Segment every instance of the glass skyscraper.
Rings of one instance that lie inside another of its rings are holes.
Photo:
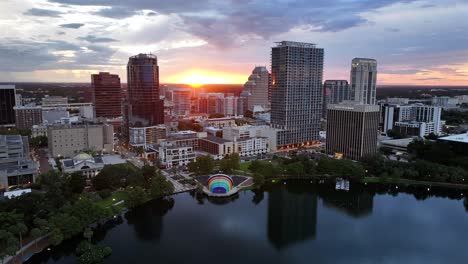
[[[271,123],[272,127],[282,129],[278,134],[278,149],[293,148],[314,144],[319,138],[320,122],[322,110],[322,102],[323,88],[322,84],[324,57],[324,50],[321,48],[317,48],[315,44],[285,41],[277,43],[277,46],[272,48],[272,70]]]
[[[14,108],[16,104],[16,99],[15,86],[13,85],[0,85],[0,126],[9,125],[14,125],[15,123],[15,115]]]
[[[373,59],[361,58],[355,58],[352,60],[351,75],[350,79],[351,83],[351,95],[356,102],[363,104],[367,104],[376,105],[376,93],[377,71],[377,61]]]
[[[125,121],[125,127],[129,129],[130,144],[132,144],[132,128],[149,128],[164,123],[164,105],[159,96],[159,69],[156,56],[151,54],[139,54],[129,58],[127,69],[128,95],[128,99],[124,107]],[[140,145],[146,145],[146,142],[153,142],[145,133],[138,136],[143,137],[143,141],[138,141]],[[144,129],[134,130],[135,131],[147,131]]]

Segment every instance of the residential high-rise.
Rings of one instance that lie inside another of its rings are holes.
[[[165,93],[166,99],[172,101],[174,105],[173,110],[173,114],[176,116],[183,116],[188,115],[191,111],[191,106],[192,90],[191,88],[167,87]]]
[[[277,43],[277,46],[272,48],[272,89],[271,112],[271,123],[272,127],[284,130],[279,132],[278,139],[278,143],[279,149],[291,148],[313,144],[319,139],[320,121],[322,109],[322,80],[323,74],[324,52],[323,48],[317,48],[315,44],[284,41]]]
[[[43,121],[42,116],[42,108],[39,106],[15,106],[14,109],[15,110],[16,128],[24,130],[28,129],[32,129],[33,126],[36,125],[42,124]]]
[[[139,54],[130,58],[127,67],[128,97],[124,111],[126,115],[124,118],[125,132],[129,133],[134,130],[128,128],[142,128],[155,126],[164,123],[164,102],[160,99],[159,90],[159,69],[156,56],[151,54]],[[132,144],[132,135],[129,135],[130,144]]]
[[[358,160],[367,155],[375,154],[377,150],[377,141],[380,113],[379,105],[357,104],[351,104],[342,103],[328,105],[327,122],[326,153],[330,155],[340,156],[354,160]]]
[[[15,124],[15,115],[14,108],[16,104],[16,94],[15,85],[0,85],[0,126],[4,126],[13,125]]]
[[[271,84],[271,77],[266,67],[262,66],[256,66],[249,77],[247,82],[244,85],[244,91],[248,91],[248,98],[247,96],[248,104],[248,110],[253,110],[254,106],[260,106],[264,109],[270,109],[269,95]]]
[[[100,72],[99,74],[95,74],[91,75],[91,82],[93,90],[93,101],[95,109],[95,117],[114,118],[122,116],[122,92],[120,80],[119,76],[115,74],[111,74],[107,72]]]
[[[323,109],[322,116],[326,119],[327,107],[328,104],[337,104],[350,99],[350,89],[348,81],[344,80],[327,80],[324,82],[323,99]]]
[[[377,61],[373,59],[361,58],[354,58],[352,61],[350,83],[351,81],[351,95],[353,100],[359,103],[364,104],[376,104],[376,93],[377,71]]]

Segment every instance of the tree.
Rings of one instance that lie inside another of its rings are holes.
[[[35,227],[36,228],[31,229],[30,234],[31,236],[34,240],[35,246],[37,250],[37,239],[41,237],[43,233],[42,232],[39,228]]]
[[[106,246],[94,245],[87,241],[82,241],[78,246],[76,249],[76,253],[79,257],[78,258],[78,263],[83,264],[93,264],[102,263],[104,259],[112,253],[112,249],[111,248]]]
[[[69,183],[71,191],[76,194],[81,194],[83,191],[86,185],[86,177],[80,172],[75,172],[70,175]]]
[[[202,156],[197,158],[196,161],[189,163],[188,167],[189,171],[196,174],[197,175],[207,175],[212,173],[214,168],[214,161],[212,157],[208,155],[206,156]]]
[[[54,228],[52,231],[50,238],[50,243],[51,241],[52,245],[59,245],[64,239],[64,237],[60,229],[58,228]]]
[[[30,145],[34,148],[46,148],[48,145],[48,140],[47,136],[40,135],[30,139]]]
[[[154,166],[144,165],[141,170],[142,172],[143,178],[144,176],[145,181],[149,183],[151,180],[156,174],[156,169]]]
[[[2,229],[0,229],[0,259],[2,260],[2,264],[6,256],[14,256],[19,248],[18,247],[18,241],[16,237],[12,233]]]
[[[168,195],[172,194],[174,192],[174,188],[173,184],[164,177],[165,176],[159,175],[154,176],[151,181],[150,194],[152,198],[157,198]]]
[[[392,137],[394,139],[400,139],[404,137],[404,136],[399,130],[395,129],[391,129],[387,131],[387,136]]]
[[[83,236],[87,239],[89,243],[91,243],[91,239],[93,235],[93,232],[91,228],[87,227],[87,229],[86,227],[83,233]]]
[[[226,155],[220,162],[220,170],[227,174],[229,174],[233,172],[235,170],[239,169],[240,158],[238,154],[236,153],[234,153],[230,155]]]
[[[148,198],[146,193],[144,189],[138,186],[132,187],[134,186],[129,186],[131,187],[127,187],[126,191],[128,195],[128,199],[127,199],[126,203],[129,208],[134,208],[142,204],[147,201]]]
[[[262,174],[258,173],[254,173],[253,178],[253,180],[254,184],[257,188],[262,186],[265,182],[265,178]]]
[[[143,147],[139,146],[138,147],[134,147],[133,149],[135,153],[139,156],[140,156],[145,152]]]

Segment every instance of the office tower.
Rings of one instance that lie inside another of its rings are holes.
[[[337,104],[350,99],[350,88],[347,80],[327,80],[324,82],[323,99],[323,107],[322,116],[326,119],[327,107],[328,104]]]
[[[202,94],[199,94],[198,103],[198,112],[201,113],[206,113],[210,115],[220,113],[224,113],[224,99],[225,97],[223,93],[206,93]]]
[[[248,104],[248,110],[252,111],[255,106],[260,106],[264,109],[270,109],[269,95],[271,84],[271,80],[270,75],[266,67],[260,66],[262,67],[255,67],[248,79],[248,80],[244,85],[244,89],[248,94],[247,98]]]
[[[156,56],[151,54],[139,54],[129,58],[127,69],[128,95],[128,100],[125,109],[126,116],[124,120],[125,128],[128,128],[129,141],[131,145],[133,145],[131,132],[139,133],[147,131],[143,128],[159,125],[164,123],[164,104],[159,95],[159,69]],[[132,128],[139,128],[137,129],[130,129]]]
[[[16,126],[17,129],[21,129],[23,130],[30,129],[35,125],[43,124],[41,123],[43,122],[42,115],[42,108],[39,106],[15,106],[14,108],[15,112]]]
[[[14,107],[16,104],[16,96],[15,85],[0,85],[0,126],[5,126],[14,125],[15,123],[15,118]]]
[[[312,144],[319,139],[320,121],[322,109],[322,79],[323,73],[324,51],[322,48],[317,48],[315,44],[284,41],[277,43],[277,46],[272,48],[272,89],[271,112],[271,124],[273,128],[283,129],[278,136],[278,141],[279,149],[293,148]]]
[[[366,155],[372,155],[376,153],[377,149],[377,139],[380,113],[378,105],[356,104],[332,104],[328,106],[327,121],[327,129],[326,148],[327,154],[339,157],[343,157],[355,160],[359,160]]]
[[[377,71],[377,61],[373,59],[359,58],[355,58],[352,60],[351,77],[350,79],[351,83],[351,95],[353,100],[362,104],[376,104],[376,93]]]
[[[226,116],[237,116],[238,114],[239,106],[238,108],[238,103],[239,97],[234,96],[230,95],[231,96],[226,96],[224,99],[224,109],[223,114]]]
[[[114,118],[122,116],[122,92],[120,80],[119,76],[115,74],[111,74],[107,72],[101,72],[98,74],[91,74],[91,82],[93,90],[93,101],[95,109],[95,117]]]

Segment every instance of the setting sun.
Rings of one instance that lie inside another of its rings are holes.
[[[196,71],[191,71],[182,73],[179,75],[172,76],[169,78],[169,82],[175,83],[188,84],[193,87],[199,87],[205,84],[242,84],[247,80],[247,76],[242,75],[238,74],[233,74],[217,72],[202,71],[198,70]]]

